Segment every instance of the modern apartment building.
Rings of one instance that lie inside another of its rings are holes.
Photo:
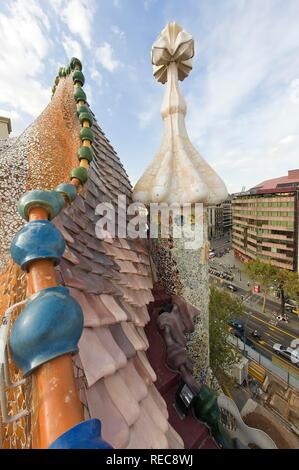
[[[225,235],[231,231],[232,223],[232,218],[231,199],[229,196],[225,201],[218,205],[208,206],[208,235],[210,240],[219,238]]]
[[[231,197],[229,197],[222,203],[223,213],[223,229],[224,233],[229,232],[231,231],[232,227],[232,202]]]
[[[232,201],[232,213],[233,221],[232,244],[235,255],[244,261],[258,257],[278,267],[298,271],[298,243],[299,183],[299,170],[290,170],[287,176],[265,181],[245,193],[234,194]]]

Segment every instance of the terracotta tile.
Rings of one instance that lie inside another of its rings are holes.
[[[55,218],[53,222],[54,222],[54,224],[59,230],[63,236],[66,242],[73,243],[74,241],[74,239],[68,231],[63,225],[61,221],[57,218]]]
[[[153,381],[154,382],[156,381],[157,377],[146,356],[145,353],[141,352],[137,352],[137,356],[133,359],[135,367],[138,373],[148,385],[151,385]]]
[[[94,331],[99,339],[103,347],[104,347],[114,360],[116,369],[117,370],[125,366],[127,362],[127,359],[122,349],[118,345],[115,341],[113,337],[109,328],[103,326],[100,328],[95,328]]]
[[[119,243],[121,244],[122,248],[129,250],[131,249],[131,248],[128,243],[126,239],[122,238],[118,238]]]
[[[148,389],[148,393],[150,394],[157,404],[157,405],[164,415],[167,420],[169,416],[167,406],[165,401],[159,392],[154,384],[152,384]]]
[[[184,447],[184,443],[180,435],[175,431],[173,427],[169,425],[168,431],[166,433],[166,437],[168,440],[170,450],[171,449],[183,449]]]
[[[141,306],[143,307],[139,307],[137,311],[139,316],[141,317],[144,323],[145,324],[149,322],[150,321],[150,317],[148,311],[147,306]]]
[[[80,228],[78,226],[67,213],[66,209],[65,211],[62,211],[59,215],[59,219],[62,225],[63,225],[68,232],[69,230],[75,234],[77,234],[80,232]],[[58,220],[57,221],[59,224]]]
[[[116,295],[120,294],[119,290],[120,289],[107,280],[102,276],[99,276],[95,274],[89,273],[86,277],[86,288],[87,292],[95,294],[101,294]]]
[[[151,418],[155,424],[159,427],[162,432],[165,433],[168,429],[168,423],[167,419],[150,394],[149,393],[145,399],[144,399],[140,405],[141,406],[143,406],[147,413]]]
[[[64,284],[68,287],[72,287],[76,289],[82,290],[86,289],[86,283],[84,279],[82,279],[82,273],[81,273],[77,270],[76,272],[75,267],[75,266],[68,261],[67,261],[63,259],[61,261],[61,274],[64,281]]]
[[[128,261],[123,261],[116,259],[115,262],[120,268],[120,272],[125,273],[137,273],[137,270],[133,263],[132,263]]]
[[[145,435],[144,430],[140,431],[140,424],[138,421],[138,424],[133,426],[130,428],[130,432],[129,441],[126,447],[126,449],[152,449],[152,446],[150,441],[149,443],[149,438]]]
[[[129,443],[127,446],[128,449],[138,449],[142,448],[151,449],[168,449],[168,443],[167,439],[165,435],[154,423],[143,407],[141,407],[140,413],[140,417],[131,430]]]
[[[129,304],[122,298],[121,297],[118,301],[122,308],[126,313],[127,315],[128,321],[133,321],[134,323],[137,318],[136,312],[134,307]]]
[[[100,325],[110,325],[116,322],[115,318],[102,301],[100,296],[91,294],[87,294],[86,298],[87,298],[88,303],[90,306],[94,311],[98,317],[100,322]]]
[[[136,329],[138,333],[141,337],[143,341],[146,346],[146,350],[149,346],[149,342],[144,330],[144,328],[140,327],[136,327]]]
[[[127,320],[127,316],[125,312],[112,296],[102,294],[104,295],[100,295],[101,300],[104,305],[114,317],[116,320],[116,322],[120,322],[125,321]]]
[[[67,260],[71,262],[73,264],[79,264],[79,260],[77,256],[71,251],[67,245],[66,246],[66,247],[62,257]]]
[[[123,322],[122,321],[121,326],[124,332],[128,339],[134,347],[136,351],[146,350],[146,345],[143,339],[141,338],[132,322]]]
[[[128,388],[138,403],[142,400],[146,398],[148,394],[148,389],[145,383],[137,371],[132,360],[129,360],[125,368],[119,370],[119,373],[126,384]]]
[[[116,370],[114,359],[112,357],[101,343],[95,332],[90,328],[84,328],[82,335],[79,342],[79,354],[82,362],[89,388],[101,378],[108,375],[113,374]]]
[[[134,357],[136,353],[136,351],[132,344],[129,340],[127,336],[125,334],[121,326],[119,323],[114,325],[110,325],[110,330],[113,337],[116,342],[122,350],[128,359]]]
[[[129,431],[129,427],[119,410],[114,404],[108,392],[102,379],[86,391],[86,395],[91,416],[91,418],[97,418],[101,420],[102,428],[102,437],[113,446],[112,447],[117,449],[126,447],[129,441],[130,432]]]
[[[107,391],[116,407],[117,407],[129,426],[131,426],[135,423],[139,416],[140,412],[140,408],[136,400],[129,389],[119,373],[116,373],[112,375],[105,378],[104,381]]]
[[[96,327],[94,328],[101,326],[101,323],[100,318],[92,307],[92,306],[82,291],[78,291],[77,289],[70,288],[70,294],[77,300],[81,307],[83,311],[84,317],[84,326],[87,327]]]

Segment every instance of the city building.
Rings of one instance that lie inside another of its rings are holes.
[[[223,209],[223,230],[224,234],[230,234],[232,229],[232,200],[230,196],[221,204]]]
[[[298,271],[298,219],[299,205],[298,201],[299,185],[299,169],[287,171],[289,175],[264,181],[246,192],[233,195],[232,204],[233,231],[232,238],[232,244],[235,254],[241,261],[245,261],[257,258],[270,262],[275,266],[291,270]]]
[[[223,224],[223,209],[222,204],[217,204],[219,205],[208,206],[208,236],[209,240],[217,239],[222,237],[224,229]]]
[[[10,133],[11,133],[12,128],[11,127],[11,122],[10,118],[0,116],[0,139],[6,139],[8,138]]]
[[[208,205],[208,236],[209,240],[219,239],[224,236],[230,237],[232,225],[232,216],[231,201],[231,197],[228,197],[226,200],[219,204],[215,205]]]

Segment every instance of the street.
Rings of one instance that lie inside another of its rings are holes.
[[[252,292],[252,285],[247,285],[248,280],[242,270],[242,266],[240,262],[234,258],[231,252],[222,257],[210,260],[210,266],[217,269],[236,273],[232,282],[210,275],[210,282],[221,288],[226,289],[226,285],[230,284],[234,285],[237,289],[232,295],[243,297],[243,301],[245,313],[241,318],[237,318],[244,326],[244,332],[245,336],[252,344],[255,349],[266,357],[272,360],[272,362],[299,376],[299,367],[294,364],[290,361],[278,355],[273,349],[273,345],[277,343],[287,347],[291,346],[291,342],[299,337],[299,320],[297,315],[290,313],[288,315],[288,323],[283,321],[279,321],[274,317],[273,313],[280,314],[280,304],[278,299],[270,298],[266,300],[265,312],[262,313],[263,298],[262,294],[257,294]],[[261,336],[260,340],[254,339],[251,333],[256,329]],[[228,269],[234,265],[236,269]]]

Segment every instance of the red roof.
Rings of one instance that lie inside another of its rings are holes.
[[[299,169],[294,169],[296,170],[289,170],[287,176],[266,180],[252,188],[252,189],[259,190],[259,191],[263,190],[276,189],[274,190],[295,187],[299,184]]]

